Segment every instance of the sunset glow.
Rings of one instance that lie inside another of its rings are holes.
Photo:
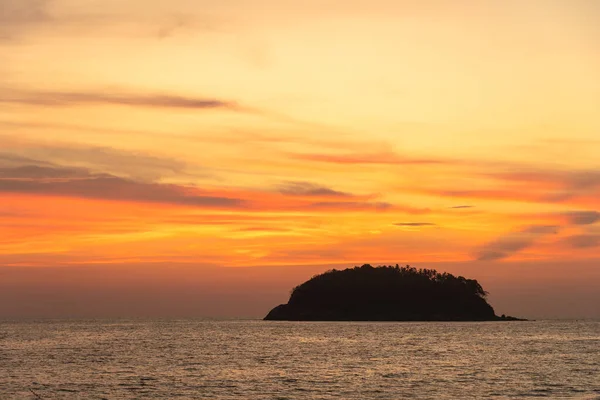
[[[161,265],[161,279],[170,276],[164,265],[175,265],[197,274],[212,267],[263,267],[255,281],[269,282],[288,268],[361,264],[365,262],[489,266],[484,274],[504,283],[528,274],[514,264],[539,265],[549,262],[577,265],[583,282],[597,276],[600,233],[600,3],[593,0],[467,1],[335,1],[57,0],[0,0],[0,269],[105,268],[107,279],[145,265]],[[547,272],[551,280],[567,279],[568,266]],[[285,295],[290,288],[287,281],[278,290]]]

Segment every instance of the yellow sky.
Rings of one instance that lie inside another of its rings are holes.
[[[595,260],[600,243],[600,115],[600,4],[593,0],[425,1],[137,0],[0,0],[0,265],[23,267],[157,262],[202,263],[225,266],[331,265],[368,262],[541,261],[552,259]]]

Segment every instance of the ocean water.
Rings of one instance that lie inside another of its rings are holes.
[[[326,399],[523,399],[544,397],[554,399],[600,399],[600,321],[557,321],[458,323],[359,323],[169,320],[107,320],[103,321],[74,321],[0,322],[0,399]]]

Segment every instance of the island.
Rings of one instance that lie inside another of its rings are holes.
[[[279,305],[270,311],[264,320],[307,321],[483,321],[522,320],[517,318],[496,315],[491,305],[486,301],[487,293],[476,280],[428,269],[417,269],[413,267],[387,266],[376,267],[366,264],[362,266],[343,270],[331,270],[316,276],[293,289],[288,303]]]

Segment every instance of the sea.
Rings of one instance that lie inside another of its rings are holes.
[[[214,400],[237,399],[538,399],[600,399],[600,321],[457,322],[397,323],[359,322],[283,322],[252,320],[43,320],[39,321],[0,321],[0,399],[209,399]]]

